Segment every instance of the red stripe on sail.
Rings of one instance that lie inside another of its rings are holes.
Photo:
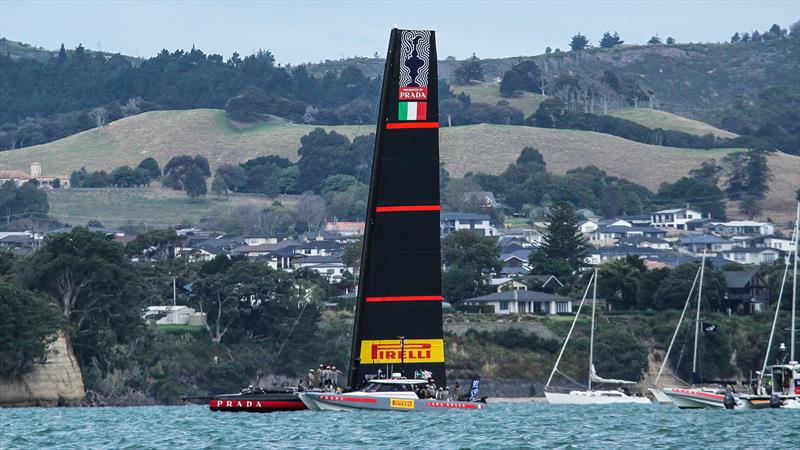
[[[395,296],[373,297],[366,297],[365,302],[392,302],[415,301],[443,301],[443,297],[439,295],[434,295],[432,296]]]
[[[401,212],[424,211],[441,211],[441,205],[408,205],[406,206],[380,206],[376,207],[376,213],[395,212]]]
[[[386,129],[404,129],[427,128],[439,128],[439,122],[404,122],[402,123],[386,123]]]

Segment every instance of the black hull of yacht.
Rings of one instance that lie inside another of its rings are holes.
[[[254,412],[263,413],[285,411],[294,411],[308,409],[295,393],[282,391],[268,391],[259,393],[218,395],[211,398],[209,404],[211,411],[220,412]]]

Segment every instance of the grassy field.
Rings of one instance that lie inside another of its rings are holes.
[[[483,83],[481,84],[476,84],[452,86],[453,92],[457,94],[462,93],[468,94],[473,102],[487,103],[491,105],[496,105],[498,101],[506,101],[510,106],[519,110],[527,117],[534,113],[538,109],[539,105],[546,97],[536,94],[526,92],[517,97],[508,98],[500,95],[499,86],[493,83]]]
[[[199,109],[182,111],[154,111],[116,121],[107,126],[103,134],[90,130],[47,144],[15,150],[0,152],[0,170],[15,169],[27,170],[33,161],[41,162],[44,174],[68,174],[84,165],[90,170],[110,170],[123,164],[134,165],[146,157],[153,156],[163,165],[173,156],[181,154],[201,154],[209,158],[212,168],[224,163],[238,163],[260,155],[275,154],[296,160],[300,138],[312,130],[314,126],[293,124],[278,120],[244,129],[231,125],[222,110]],[[708,159],[720,159],[732,149],[700,150],[669,148],[642,144],[605,134],[584,131],[484,124],[441,129],[441,157],[452,176],[461,176],[468,172],[500,173],[513,162],[524,147],[536,147],[543,155],[551,172],[563,173],[573,168],[594,165],[612,175],[626,178],[655,190],[663,182],[676,180]],[[215,207],[226,207],[213,199],[190,204],[182,194],[159,190],[152,194],[140,195],[131,193],[138,190],[102,191],[85,196],[64,191],[53,193],[52,209],[55,214],[84,216],[80,208],[96,208],[95,204],[105,204],[111,218],[139,207],[142,215],[156,221],[182,213],[191,218],[206,214]],[[764,215],[779,221],[791,215],[795,190],[800,187],[800,157],[778,153],[768,157],[774,175],[766,201]],[[325,128],[351,137],[375,131],[373,126],[326,126]],[[163,205],[171,202],[177,205],[161,217],[148,205]],[[71,196],[88,200],[70,203]],[[138,217],[136,212],[128,216]]]
[[[611,110],[607,113],[609,115],[635,122],[650,128],[661,128],[665,130],[674,130],[696,135],[700,135],[711,134],[717,137],[724,138],[735,138],[739,136],[734,133],[714,127],[706,123],[698,121],[664,111],[645,108],[635,108],[634,107]]]
[[[226,199],[213,196],[192,200],[182,192],[164,188],[142,188],[63,189],[49,191],[50,215],[62,222],[74,225],[85,225],[90,219],[98,220],[105,226],[117,227],[126,225],[156,227],[173,226],[184,223],[196,223],[199,219],[227,215],[237,208],[246,207],[256,210],[269,206],[273,200],[264,196],[236,194]]]

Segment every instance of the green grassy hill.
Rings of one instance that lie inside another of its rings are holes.
[[[454,93],[458,94],[462,92],[470,96],[471,100],[475,102],[487,103],[491,105],[495,105],[500,101],[506,101],[512,107],[521,111],[527,117],[534,113],[538,108],[540,103],[547,97],[527,92],[523,93],[519,96],[510,98],[501,96],[499,90],[499,85],[492,83],[486,83],[484,84],[456,85],[452,87]]]
[[[197,223],[200,219],[229,216],[233,211],[242,208],[258,210],[268,207],[273,200],[262,195],[233,194],[226,199],[210,195],[206,198],[190,199],[183,192],[165,188],[150,187],[121,189],[115,188],[89,189],[65,189],[49,191],[50,215],[63,223],[74,225],[82,225],[93,219],[111,227],[145,225],[149,227],[169,227],[184,223]],[[293,199],[281,197],[282,203],[291,203]]]
[[[276,154],[295,160],[300,138],[315,127],[277,121],[243,129],[235,126],[227,120],[223,110],[153,111],[110,123],[102,134],[93,129],[61,140],[37,146],[0,152],[0,170],[11,169],[27,170],[31,162],[41,162],[44,174],[66,174],[85,165],[89,170],[112,169],[123,164],[134,165],[150,155],[156,158],[162,166],[173,156],[181,154],[201,154],[207,157],[213,167],[226,163],[238,163],[263,154]],[[441,155],[447,169],[454,177],[469,172],[500,173],[515,160],[522,148],[528,146],[540,149],[552,173],[563,173],[575,167],[594,165],[613,175],[626,178],[655,190],[662,182],[675,180],[706,160],[722,158],[731,149],[703,150],[679,149],[647,145],[600,133],[581,131],[498,125],[474,125],[441,129]],[[780,220],[791,215],[795,190],[800,186],[800,157],[779,153],[768,158],[774,176],[765,206],[764,215]],[[375,131],[372,126],[323,126],[351,137]],[[99,200],[75,193],[55,193],[52,206],[55,214],[66,214],[58,203],[72,195],[86,199],[87,203],[99,204]],[[138,202],[134,198],[123,199],[122,189],[119,198],[108,203]],[[73,205],[70,209],[77,212],[81,206]],[[125,214],[128,208],[121,208],[120,214]],[[103,194],[113,198],[118,194]],[[194,210],[189,204],[186,211]]]
[[[622,108],[608,111],[608,115],[635,122],[650,128],[660,128],[666,130],[672,130],[702,136],[702,135],[711,134],[717,137],[727,139],[732,139],[738,137],[738,135],[729,131],[723,130],[703,122],[691,119],[668,112],[646,108]]]

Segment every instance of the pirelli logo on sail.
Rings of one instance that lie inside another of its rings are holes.
[[[361,341],[360,356],[361,364],[385,364],[412,363],[444,363],[444,345],[442,339],[407,339],[403,342],[399,340],[365,340]]]

